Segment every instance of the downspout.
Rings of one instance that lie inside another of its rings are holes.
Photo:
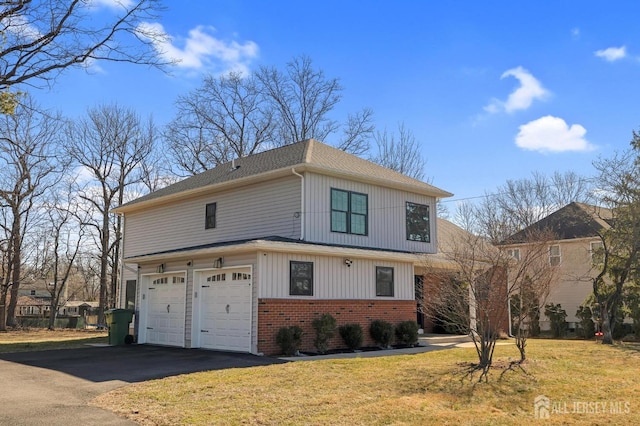
[[[126,308],[123,303],[122,296],[122,286],[124,282],[125,275],[124,274],[125,267],[124,260],[124,256],[125,226],[125,217],[124,213],[118,213],[122,219],[121,237],[120,246],[120,256],[117,260],[120,264],[120,281],[117,287],[117,296],[118,304],[120,308]]]
[[[512,323],[511,306],[509,294],[509,284],[508,275],[507,273],[506,283],[507,289],[506,287],[507,295],[508,319],[508,329],[509,329],[508,333],[508,337],[510,338],[514,338],[512,327]]]
[[[305,214],[304,210],[305,202],[305,184],[304,176],[297,172],[296,172],[295,168],[292,168],[292,173],[297,176],[301,178],[301,195],[300,218],[300,227],[301,227],[299,240],[304,241],[305,235]]]

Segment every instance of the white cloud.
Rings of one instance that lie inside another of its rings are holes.
[[[515,139],[516,146],[526,150],[542,152],[588,151],[595,149],[584,137],[587,131],[581,124],[574,124],[569,127],[563,119],[549,115],[530,122],[519,127],[519,131]]]
[[[226,41],[218,39],[211,34],[216,30],[212,27],[198,26],[190,30],[187,38],[175,38],[166,33],[163,26],[158,23],[143,23],[138,26],[138,32],[141,36],[152,40],[156,50],[163,59],[176,62],[177,67],[188,69],[214,68],[219,72],[235,71],[248,73],[248,65],[251,60],[257,57],[259,49],[257,44],[252,41],[248,41],[242,44],[235,41]]]
[[[595,56],[602,58],[609,62],[612,62],[626,57],[626,46],[622,46],[620,47],[612,47],[594,52]]]
[[[577,27],[575,27],[571,29],[571,35],[574,40],[578,40],[580,37],[580,33],[581,35],[580,29]]]
[[[550,94],[535,77],[522,67],[519,67],[508,70],[502,74],[501,79],[509,77],[514,77],[519,80],[520,86],[509,95],[506,101],[502,101],[494,98],[488,105],[484,107],[485,111],[492,114],[503,110],[508,113],[529,108],[534,100],[545,100]]]
[[[134,4],[133,0],[90,0],[88,4],[91,7],[104,7],[112,9],[129,8]]]

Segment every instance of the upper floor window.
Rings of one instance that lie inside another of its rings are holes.
[[[519,248],[516,248],[512,249],[507,249],[507,254],[513,258],[518,261],[520,260],[520,250]]]
[[[389,297],[394,297],[394,268],[390,267],[376,266],[376,296]]]
[[[336,189],[331,188],[331,231],[336,232],[360,235],[367,235],[368,229],[368,195],[354,192]]]
[[[406,202],[406,230],[407,240],[424,242],[429,243],[430,241],[430,229],[429,206],[410,202]]]
[[[290,261],[290,290],[289,295],[313,296],[313,262],[308,262]]]
[[[553,245],[549,246],[549,262],[551,266],[556,266],[560,265],[561,261],[561,255],[560,246],[558,245]]]
[[[210,204],[206,204],[205,221],[205,229],[209,229],[216,228],[216,203],[208,203]]]
[[[602,241],[592,242],[591,241],[590,246],[591,259],[593,265],[602,265],[604,262],[604,247]]]

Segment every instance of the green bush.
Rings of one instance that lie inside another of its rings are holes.
[[[396,337],[397,342],[404,345],[415,345],[418,341],[418,333],[419,325],[414,321],[405,321],[398,324],[395,331]]]
[[[390,323],[383,320],[373,320],[370,326],[370,334],[372,338],[376,344],[382,347],[389,347],[393,341],[394,333],[394,326]]]
[[[339,333],[347,347],[352,350],[356,350],[362,346],[363,338],[363,330],[360,324],[354,323],[346,324],[339,327]]]
[[[330,339],[334,337],[336,330],[336,319],[331,315],[327,313],[313,320],[312,325],[316,332],[316,339],[314,340],[314,344],[319,353],[325,353],[329,346]]]
[[[576,336],[586,339],[590,339],[594,338],[595,334],[595,325],[593,319],[593,314],[591,308],[588,306],[579,306],[579,307],[576,313],[576,316],[579,320],[577,324],[576,331]]]
[[[564,337],[568,328],[566,320],[567,315],[565,310],[561,308],[561,304],[554,304],[553,303],[545,305],[545,314],[550,321],[551,331],[554,338]]]
[[[298,326],[291,326],[289,327],[281,327],[278,332],[276,339],[278,345],[280,346],[282,353],[288,356],[292,356],[296,354],[299,349],[301,343],[303,332],[302,328]]]

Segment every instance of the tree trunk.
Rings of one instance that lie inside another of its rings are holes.
[[[6,312],[7,292],[7,288],[3,288],[0,295],[0,331],[4,332],[5,330],[6,332]]]
[[[610,315],[609,315],[607,303],[603,303],[601,306],[602,330],[603,336],[602,340],[602,344],[613,344],[612,329],[612,324]]]

